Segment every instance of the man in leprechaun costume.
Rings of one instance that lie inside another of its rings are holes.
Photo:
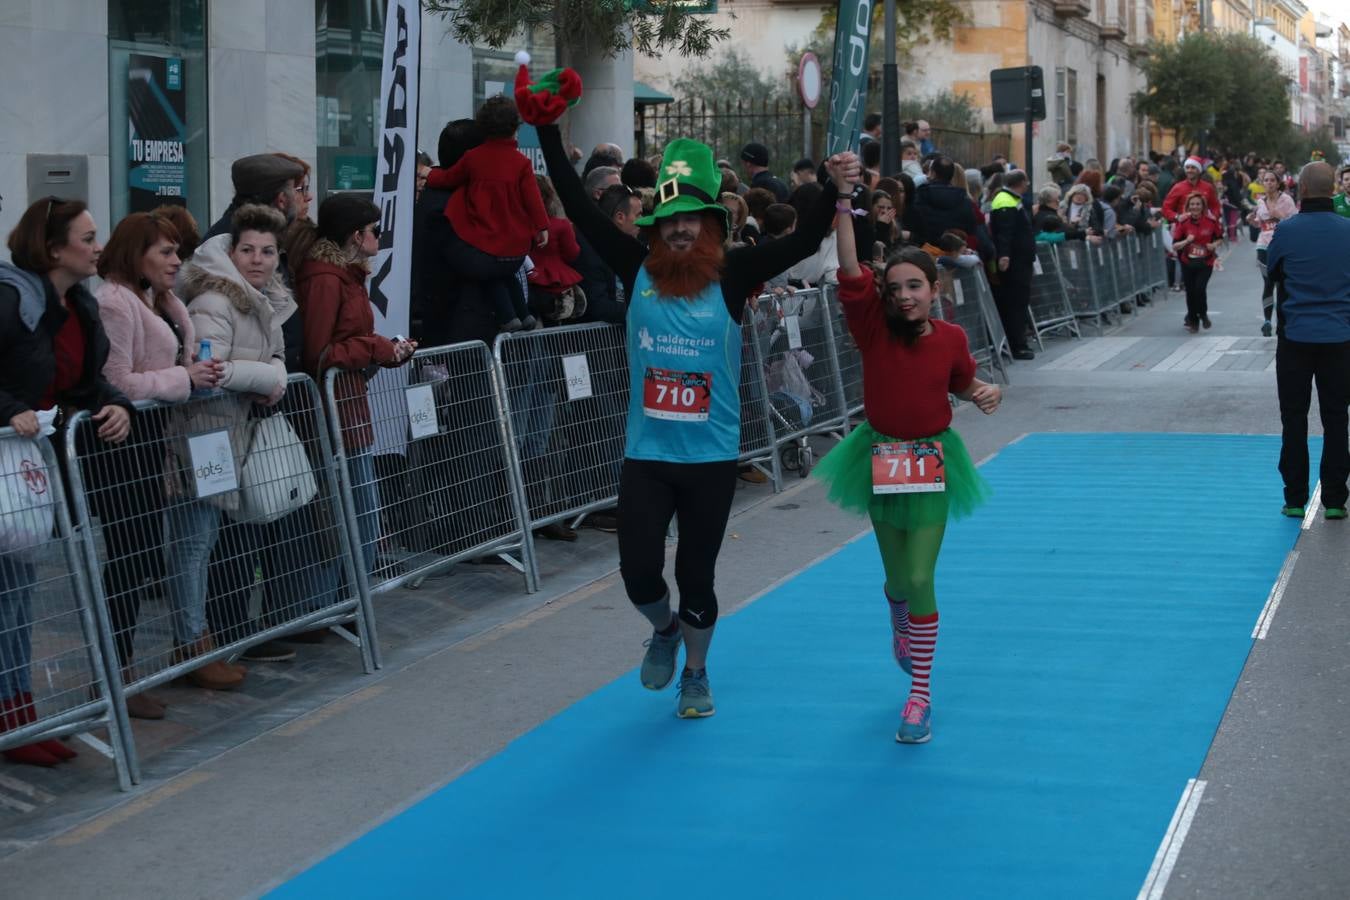
[[[682,718],[710,717],[715,709],[705,666],[718,612],[713,575],[735,492],[740,441],[741,318],[750,296],[762,283],[815,252],[829,231],[841,195],[861,173],[854,154],[839,154],[827,163],[831,182],[792,236],[759,246],[726,250],[727,212],[717,203],[721,177],[709,146],[683,138],[666,146],[658,178],[658,204],[651,216],[637,220],[646,242],[623,232],[593,204],[567,157],[556,121],[567,104],[576,100],[518,79],[516,97],[523,119],[536,126],[549,173],[568,216],[622,282],[629,298],[626,320],[630,381],[625,458],[621,475],[618,513],[621,572],[629,598],[654,628],[640,672],[644,687],[661,691],[673,681],[680,643],[687,648],[676,713]],[[674,569],[679,595],[678,612],[672,613],[670,591],[662,574],[668,524],[678,514],[680,536]],[[581,86],[566,70],[545,77],[551,84]]]

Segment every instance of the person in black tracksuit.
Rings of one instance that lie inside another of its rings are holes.
[[[998,283],[993,289],[995,300],[1014,358],[1020,360],[1033,360],[1035,355],[1027,343],[1027,333],[1031,284],[1036,256],[1035,239],[1032,222],[1023,204],[1021,195],[1028,185],[1026,173],[1015,171],[1005,176],[1004,187],[994,199],[990,218],[998,263]]]

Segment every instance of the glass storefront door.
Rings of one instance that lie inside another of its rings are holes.
[[[209,164],[207,134],[206,0],[109,0],[110,154],[111,212],[114,223],[130,212],[147,211],[167,202],[186,206],[204,229],[209,222]]]

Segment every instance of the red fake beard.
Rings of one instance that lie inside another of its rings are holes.
[[[658,228],[650,229],[650,251],[644,263],[653,284],[661,296],[691,299],[700,295],[709,284],[720,279],[725,259],[721,226],[710,216],[705,216],[699,235],[688,251],[674,251],[661,239]]]

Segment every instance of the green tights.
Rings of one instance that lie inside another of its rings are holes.
[[[934,580],[936,566],[946,527],[945,522],[934,526],[905,530],[874,520],[873,525],[886,577],[886,590],[890,598],[897,601],[904,599],[908,601],[910,614],[921,617],[933,615],[937,609]]]

